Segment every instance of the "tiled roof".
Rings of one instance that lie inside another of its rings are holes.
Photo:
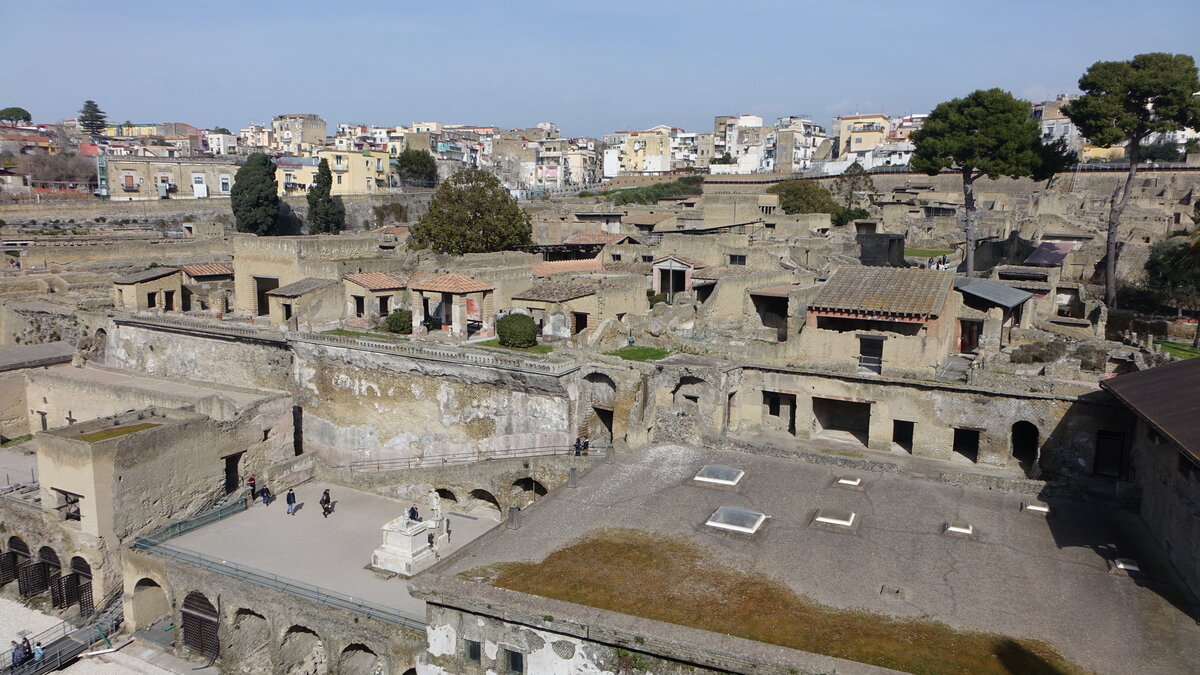
[[[628,235],[617,233],[578,233],[571,236],[564,240],[563,244],[597,244],[604,245],[620,243],[630,238]]]
[[[399,275],[379,272],[368,272],[366,273],[357,273],[345,274],[343,278],[368,290],[388,290],[404,288],[408,282],[407,278]]]
[[[573,281],[540,280],[531,287],[513,295],[513,300],[529,300],[551,302],[561,302],[594,294],[597,289],[597,285],[592,283]]]
[[[595,272],[604,271],[605,267],[602,261],[598,257],[586,259],[556,261],[537,263],[531,266],[534,275],[540,277],[569,272]]]
[[[636,225],[654,225],[670,218],[675,217],[675,213],[636,213],[627,215],[622,218],[622,223]]]
[[[276,289],[268,291],[267,295],[281,297],[298,297],[308,293],[337,283],[334,279],[311,278],[306,278]]]
[[[1076,244],[1069,242],[1043,242],[1030,254],[1022,264],[1037,266],[1060,266],[1066,258],[1074,249]]]
[[[707,266],[704,262],[678,255],[669,255],[656,258],[652,263],[656,265],[661,262],[669,259],[673,259],[685,263],[695,269],[703,268]]]
[[[737,265],[729,266],[717,266],[696,270],[692,276],[695,279],[719,279],[727,277],[739,276],[752,273],[756,270],[743,265]]]
[[[627,262],[614,261],[604,263],[604,271],[622,274],[641,275],[650,275],[653,271],[653,267],[652,263],[644,262]]]
[[[993,304],[1011,309],[1033,297],[1031,293],[1013,287],[1007,284],[983,279],[970,279],[963,276],[955,280],[954,286],[959,292],[977,297]]]
[[[206,276],[233,275],[233,270],[228,266],[223,264],[209,263],[203,263],[201,264],[183,265],[178,268],[189,276],[193,277]]]
[[[494,290],[494,286],[467,276],[456,274],[446,274],[409,285],[412,290],[436,292],[456,293],[460,294]]]
[[[809,304],[809,310],[914,316],[937,316],[941,311],[954,280],[954,274],[948,271],[879,267],[844,267],[837,270],[816,294]]]
[[[174,274],[180,271],[176,268],[172,267],[160,267],[149,269],[115,278],[112,283],[119,284],[132,284],[145,282]]]

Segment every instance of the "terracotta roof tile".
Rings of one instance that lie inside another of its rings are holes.
[[[456,293],[460,294],[494,290],[494,286],[467,276],[456,274],[447,274],[423,280],[410,285],[411,290],[437,292]]]
[[[343,278],[368,290],[388,290],[404,288],[408,282],[407,277],[400,274],[396,274],[377,272],[369,272],[365,273],[357,273],[345,274]]]
[[[605,269],[603,262],[598,258],[589,258],[591,259],[569,260],[535,263],[532,267],[533,274],[538,277],[548,276],[554,274],[574,272],[599,272]]]
[[[599,244],[604,245],[620,243],[630,238],[628,235],[617,233],[577,233],[564,240],[563,244]]]
[[[952,287],[954,276],[953,272],[883,267],[844,267],[837,270],[818,292],[809,304],[809,310],[916,316],[938,316]]]
[[[616,261],[604,263],[604,270],[608,272],[636,275],[648,275],[652,273],[653,269],[652,263],[644,262],[623,262]]]
[[[158,267],[140,271],[114,278],[113,283],[118,284],[132,284],[145,282],[174,274],[180,271],[176,268],[172,267]]]
[[[676,217],[674,213],[636,213],[627,215],[622,218],[622,223],[636,225],[654,225],[671,218]]]
[[[233,275],[233,270],[228,266],[223,264],[209,263],[204,263],[200,264],[183,265],[178,268],[190,277],[228,275]]]

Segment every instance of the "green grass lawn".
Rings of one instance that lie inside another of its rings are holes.
[[[551,345],[537,344],[531,347],[523,348],[514,348],[501,345],[498,339],[493,339],[476,343],[471,346],[477,346],[523,352],[533,354],[546,354],[552,352],[553,348]]]
[[[626,360],[645,362],[656,361],[665,357],[670,353],[669,350],[660,348],[636,346],[626,346],[614,351],[606,352],[606,355],[610,355],[617,356]]]
[[[0,447],[5,447],[5,448],[17,445],[25,442],[33,438],[33,434],[26,434],[21,436],[13,438],[1,444],[0,443]]]
[[[1186,359],[1200,357],[1200,351],[1192,347],[1190,343],[1176,342],[1161,340],[1155,340],[1156,344],[1160,346],[1162,350],[1176,357]]]
[[[906,248],[904,252],[905,257],[928,258],[932,257],[936,258],[944,255],[949,256],[955,252],[949,249],[932,249]]]

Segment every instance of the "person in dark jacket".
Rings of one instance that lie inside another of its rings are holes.
[[[577,437],[574,443],[574,454],[576,457],[580,456],[582,451],[583,445],[580,437]]]
[[[285,499],[287,506],[287,511],[288,515],[294,515],[297,499],[293,490],[289,488]]]
[[[333,509],[333,504],[331,498],[329,489],[325,489],[319,502],[322,507],[323,515],[326,519]]]

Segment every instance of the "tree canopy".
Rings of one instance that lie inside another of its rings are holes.
[[[674,181],[658,183],[643,187],[619,190],[611,196],[616,205],[635,204],[651,205],[662,199],[701,194],[703,177],[698,175],[684,176]]]
[[[1142,143],[1153,133],[1200,127],[1200,100],[1192,95],[1200,90],[1200,80],[1193,57],[1181,54],[1149,53],[1137,55],[1128,61],[1103,61],[1094,63],[1080,78],[1079,85],[1083,95],[1063,107],[1063,112],[1091,143],[1104,147],[1125,143],[1129,167],[1124,186],[1111,195],[1107,227],[1106,284],[1106,302],[1112,307],[1116,302],[1117,238],[1119,222],[1131,196],[1138,163],[1142,158]]]
[[[275,176],[276,168],[271,159],[261,152],[249,155],[246,162],[237,170],[231,194],[231,207],[236,220],[237,231],[251,233],[261,236],[275,235],[279,233],[279,203],[278,190]]]
[[[1173,237],[1153,245],[1145,267],[1147,286],[1160,303],[1177,309],[1181,314],[1183,310],[1200,310],[1200,253],[1195,239],[1187,237]],[[1193,346],[1200,349],[1200,323],[1193,337]]]
[[[910,138],[915,147],[910,164],[913,169],[933,176],[945,168],[961,172],[967,217],[965,249],[968,276],[974,273],[975,221],[976,207],[972,183],[982,176],[1045,179],[1067,166],[1071,160],[1062,143],[1042,145],[1038,124],[1029,118],[1030,104],[998,88],[974,91],[965,97],[941,103],[930,113],[921,129],[914,131]]]
[[[840,201],[845,211],[870,203],[870,194],[876,190],[872,177],[858,162],[854,162],[841,174],[834,179],[832,192]]]
[[[835,216],[841,210],[830,192],[812,180],[788,179],[768,188],[767,192],[779,196],[781,209],[787,214],[827,213]]]
[[[79,111],[78,125],[82,130],[91,135],[98,135],[103,133],[107,126],[107,120],[106,113],[100,109],[97,103],[92,100],[86,100]]]
[[[426,212],[410,230],[408,246],[414,249],[428,248],[437,252],[458,255],[471,253],[499,251],[531,243],[531,229],[529,217],[494,175],[478,169],[466,169],[455,174],[438,186]]]
[[[228,129],[224,127],[216,127],[210,131],[214,132],[213,133],[217,134],[232,135],[232,132]]]
[[[337,200],[331,196],[332,180],[332,174],[327,159],[322,158],[318,166],[318,170],[313,184],[307,193],[309,234],[330,233],[337,233],[344,229],[345,219],[345,214]]]
[[[25,109],[20,107],[7,107],[0,110],[0,121],[4,121],[12,123],[29,122],[32,120],[31,114]]]
[[[417,181],[431,183],[436,183],[437,177],[437,163],[431,153],[425,150],[410,148],[401,152],[395,161],[397,173],[401,181]]]

